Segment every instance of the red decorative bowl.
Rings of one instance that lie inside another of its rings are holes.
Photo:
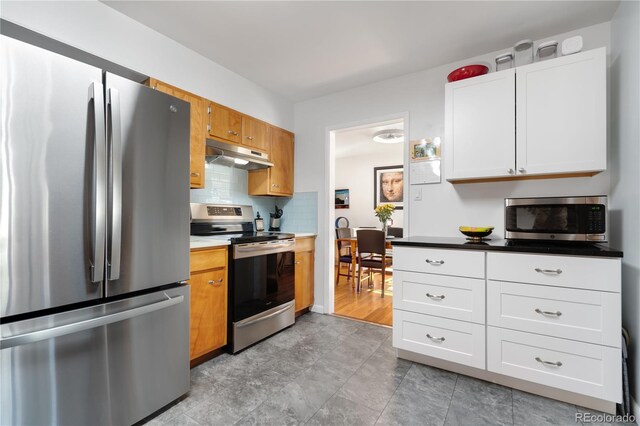
[[[488,73],[488,67],[484,65],[475,64],[473,65],[467,65],[459,68],[453,71],[449,74],[447,78],[448,82],[452,82],[478,76],[483,75]]]

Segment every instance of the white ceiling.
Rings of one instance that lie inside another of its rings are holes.
[[[538,39],[611,20],[619,1],[360,1],[351,2],[303,1],[298,2],[260,1],[102,1],[109,6],[260,85],[293,101],[300,101],[452,62],[507,47],[524,38]]]
[[[404,145],[402,143],[392,144],[384,144],[373,141],[373,136],[375,132],[387,129],[404,129],[404,124],[402,120],[392,120],[369,125],[337,131],[335,138],[335,158],[368,155],[389,155],[395,157],[395,154],[402,153]]]

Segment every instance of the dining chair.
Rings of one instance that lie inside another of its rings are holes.
[[[386,256],[386,242],[385,233],[380,230],[358,230],[357,235],[358,252],[357,257],[358,267],[357,292],[360,292],[361,282],[361,274],[362,268],[368,268],[369,275],[368,280],[369,284],[372,285],[372,270],[380,270],[382,275],[381,284],[381,297],[384,297],[384,291],[386,272],[387,267],[391,265],[391,259]]]
[[[351,245],[350,241],[351,237],[351,228],[336,228],[336,251],[338,254],[338,270],[336,276],[336,285],[338,284],[340,276],[346,276],[348,281],[351,277],[353,272],[351,271],[352,267],[353,255],[351,252]],[[348,264],[348,270],[347,274],[341,274],[341,267],[343,263]]]

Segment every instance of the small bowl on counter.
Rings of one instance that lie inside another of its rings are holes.
[[[495,228],[491,226],[487,227],[480,227],[460,226],[459,231],[466,236],[469,241],[474,242],[482,242],[483,238],[489,236]]]

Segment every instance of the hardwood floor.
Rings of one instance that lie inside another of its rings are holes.
[[[345,277],[341,276],[338,284],[335,288],[334,314],[379,324],[391,326],[392,320],[393,283],[390,275],[388,273],[385,288],[385,297],[381,298],[381,273],[376,273],[374,279],[374,284],[373,288],[367,288],[367,281],[363,279],[361,293],[357,294],[352,286],[352,282]],[[343,267],[343,272],[346,273],[346,267]],[[337,267],[335,271],[337,274]]]

